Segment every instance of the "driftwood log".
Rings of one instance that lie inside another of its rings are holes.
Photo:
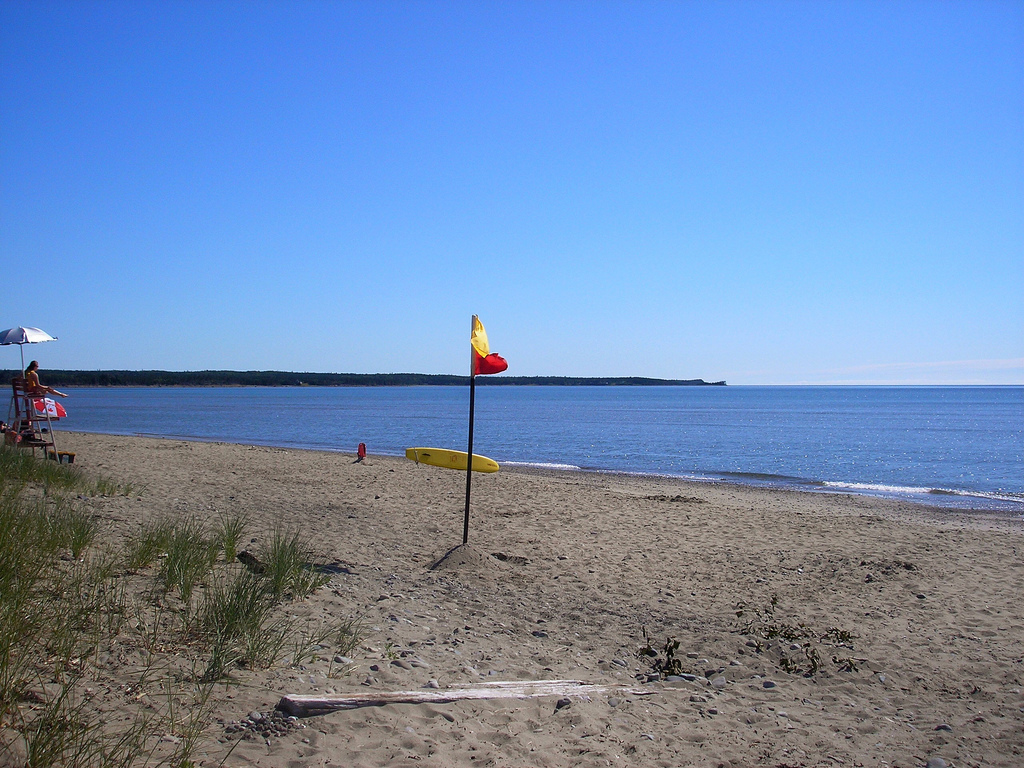
[[[370,692],[345,695],[284,695],[276,708],[296,718],[324,714],[334,711],[398,703],[425,704],[449,703],[464,700],[497,699],[503,698],[526,699],[547,696],[585,696],[607,693],[638,696],[651,694],[655,691],[618,685],[592,685],[576,680],[547,680],[543,681],[504,681],[447,689],[427,689],[410,691]]]

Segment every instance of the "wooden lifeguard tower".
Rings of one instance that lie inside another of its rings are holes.
[[[35,394],[27,389],[27,383],[25,377],[15,377],[12,381],[12,394],[8,417],[8,429],[4,436],[5,444],[25,448],[31,448],[34,456],[36,448],[42,449],[44,457],[71,462],[70,454],[61,455],[57,450],[54,437],[53,425],[60,417],[55,403],[41,394]]]

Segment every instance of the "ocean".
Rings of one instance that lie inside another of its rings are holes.
[[[474,450],[503,464],[670,476],[695,480],[882,496],[963,509],[982,509],[1024,514],[1024,387],[543,387],[477,386]],[[372,453],[401,456],[407,447],[420,446],[467,449],[468,387],[423,387],[362,388],[71,388],[59,428],[79,431],[354,452],[360,442]]]

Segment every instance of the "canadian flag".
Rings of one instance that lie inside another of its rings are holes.
[[[67,416],[66,410],[58,403],[50,398],[34,398],[33,405],[36,413],[42,415],[47,415],[51,418],[62,418]]]

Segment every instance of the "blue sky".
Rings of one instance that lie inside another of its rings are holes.
[[[470,317],[477,312],[513,374],[699,377],[739,384],[836,383],[1024,383],[1024,2],[61,2],[0,0],[0,252],[7,281],[0,326],[37,325],[61,340],[25,350],[45,368],[197,369],[460,373],[468,370]],[[18,365],[17,349],[3,348],[0,367]]]

